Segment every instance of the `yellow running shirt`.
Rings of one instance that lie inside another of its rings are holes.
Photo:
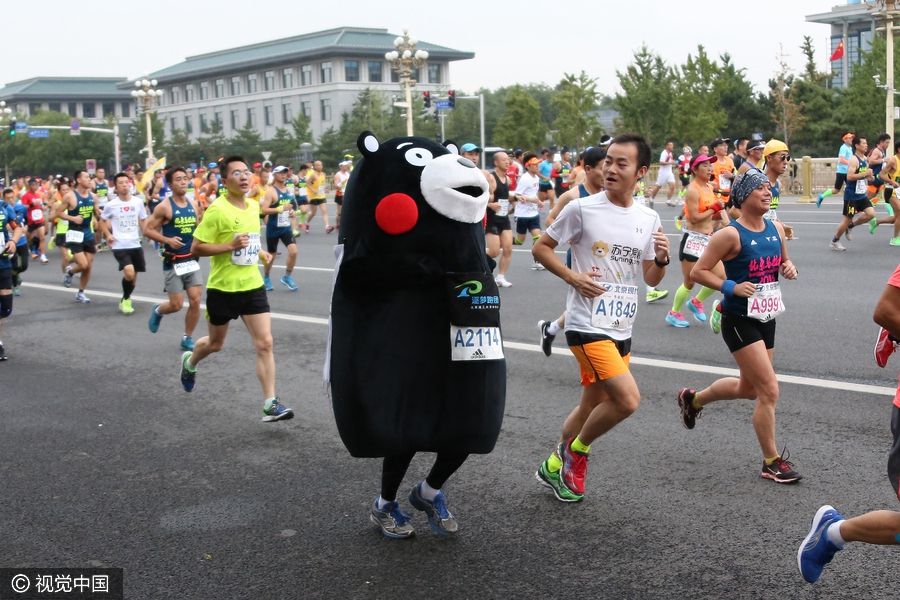
[[[209,206],[194,233],[194,237],[204,243],[223,244],[232,242],[236,235],[242,233],[250,233],[251,241],[248,247],[238,251],[211,256],[211,267],[207,288],[227,292],[241,292],[254,290],[263,286],[263,280],[257,264],[260,247],[259,203],[247,198],[245,210],[238,209],[229,202],[226,197],[219,197]]]

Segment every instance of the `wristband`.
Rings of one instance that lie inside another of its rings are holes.
[[[656,266],[660,268],[664,268],[670,264],[670,257],[667,257],[667,259],[665,263],[659,261],[657,257],[655,255],[654,258],[654,262]]]
[[[733,292],[736,285],[736,282],[732,280],[724,280],[721,289],[721,291],[726,298],[733,298]]]

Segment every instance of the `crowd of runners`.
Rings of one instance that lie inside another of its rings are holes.
[[[659,302],[669,291],[656,289],[675,257],[681,266],[681,282],[662,326],[690,327],[684,312],[722,337],[741,374],[721,379],[704,389],[673,391],[673,408],[689,431],[712,402],[736,399],[756,400],[752,421],[761,451],[760,477],[787,485],[803,479],[786,452],[777,448],[775,414],[780,389],[772,363],[777,317],[785,311],[780,282],[799,277],[787,249],[794,230],[777,217],[781,181],[791,161],[788,145],[778,140],[736,139],[718,138],[694,152],[686,146],[678,157],[669,141],[659,156],[657,181],[650,187],[643,183],[654,157],[646,140],[638,134],[622,134],[572,156],[570,152],[496,152],[491,170],[483,171],[490,191],[485,222],[486,254],[496,262],[495,281],[502,288],[514,286],[507,278],[513,248],[531,238],[532,269],[549,272],[569,284],[565,313],[538,323],[541,348],[549,357],[555,337],[562,332],[579,365],[581,394],[546,459],[538,466],[534,477],[564,503],[584,500],[590,447],[637,410],[642,395],[629,367],[632,331],[640,302]],[[325,175],[320,162],[300,166],[249,164],[241,157],[227,157],[194,172],[176,165],[149,175],[127,168],[107,179],[104,169],[61,177],[20,179],[4,190],[0,216],[0,322],[11,315],[29,259],[48,265],[56,247],[64,286],[78,285],[74,300],[86,304],[95,253],[110,250],[122,274],[120,312],[133,314],[131,296],[147,264],[143,243],[152,243],[164,277],[167,300],[152,306],[146,326],[157,334],[166,315],[178,314],[187,302],[181,337],[180,382],[186,392],[194,390],[202,362],[222,349],[231,320],[242,319],[256,349],[256,370],[263,394],[263,422],[290,420],[294,412],[280,403],[275,387],[275,362],[267,293],[275,290],[270,275],[277,256],[285,252],[285,275],[278,281],[288,292],[298,291],[292,275],[298,257],[296,240],[320,211],[325,234],[340,228],[341,203],[354,165],[349,154],[334,175]],[[852,133],[844,137],[836,183],[817,200],[843,191],[843,219],[829,246],[842,252],[841,238],[852,239],[852,228],[867,223],[872,234],[881,223],[895,225],[890,245],[900,245],[900,224],[896,220],[900,144],[881,134],[870,152],[866,138]],[[820,508],[797,554],[802,576],[811,583],[847,541],[900,544],[900,512],[880,511],[846,520],[830,506]],[[875,348],[876,361],[883,368],[900,340],[900,266],[876,308],[875,320],[882,326]],[[435,532],[455,534],[458,526],[440,490],[420,485],[413,506],[427,514]],[[410,537],[415,531],[394,498],[378,497],[369,518],[389,537]],[[664,189],[668,207],[681,207],[677,251],[666,236],[653,202]],[[894,439],[888,470],[895,493],[900,485],[900,390],[891,420]],[[207,334],[194,341],[205,284]],[[323,208],[331,186],[337,208],[334,226]],[[460,153],[477,165],[482,148],[464,143]],[[882,195],[891,214],[879,219],[872,208]],[[210,257],[208,276],[202,274],[200,257]],[[564,260],[555,251],[560,244],[569,247]],[[0,340],[0,362],[7,358]]]

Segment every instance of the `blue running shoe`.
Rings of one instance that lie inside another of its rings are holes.
[[[697,320],[701,322],[706,322],[707,318],[705,314],[705,309],[703,304],[700,300],[695,297],[687,302],[687,307]]]
[[[817,198],[816,204],[817,208],[820,208],[824,198],[822,194],[819,194]]]
[[[262,421],[269,422],[280,420],[288,420],[293,418],[294,414],[292,409],[285,407],[280,403],[278,398],[276,397],[273,403],[268,409],[264,408],[264,416]]]
[[[418,483],[413,489],[409,495],[408,499],[412,506],[418,510],[425,512],[432,529],[437,533],[441,535],[448,536],[457,533],[458,529],[458,523],[446,507],[446,498],[442,491],[438,493],[434,500],[430,501],[424,498],[421,494],[421,483]]]
[[[81,303],[90,303],[90,299],[84,294],[84,292],[79,290],[76,294],[76,302]]]
[[[186,392],[191,392],[195,386],[196,369],[193,371],[188,370],[187,366],[189,358],[193,355],[191,351],[183,352],[182,359],[181,374],[180,378],[182,386]]]
[[[183,335],[181,342],[181,349],[187,351],[193,351],[195,344],[191,336],[187,335]]]
[[[280,279],[280,283],[285,286],[291,291],[298,291],[298,286],[294,282],[291,276],[285,275]]]
[[[163,316],[156,312],[161,305],[160,303],[156,303],[153,308],[148,323],[149,330],[153,333],[157,332],[161,323]],[[187,350],[191,350],[194,348],[184,348]]]
[[[807,582],[812,583],[817,581],[826,565],[831,561],[836,552],[843,549],[829,540],[827,536],[827,529],[832,524],[846,519],[830,505],[824,505],[818,509],[812,521],[810,530],[800,546],[798,552],[798,566],[801,574]]]
[[[71,266],[67,266],[62,282],[65,287],[67,288],[71,287],[72,281],[73,281],[73,277],[71,273]]]
[[[413,527],[410,523],[411,517],[400,509],[396,501],[387,502],[381,510],[378,509],[378,500],[376,497],[370,512],[370,521],[380,527],[383,534],[389,538],[400,539],[404,539],[413,536],[415,532]]]
[[[690,326],[689,322],[685,320],[682,313],[676,313],[670,310],[666,318],[665,317],[666,322],[675,327],[680,328],[686,328]]]
[[[274,289],[273,285],[270,278],[264,276],[264,280],[265,290],[268,291],[273,291]]]

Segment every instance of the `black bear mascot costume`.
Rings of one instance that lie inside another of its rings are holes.
[[[359,136],[357,144],[363,156],[352,173],[344,198],[331,310],[326,380],[330,382],[334,412],[341,439],[354,457],[384,457],[381,495],[372,507],[371,519],[390,537],[409,537],[414,532],[407,515],[399,509],[395,496],[415,452],[437,452],[435,464],[425,481],[415,486],[408,499],[414,507],[425,512],[435,532],[446,535],[457,532],[457,523],[447,509],[441,487],[471,453],[491,453],[499,434],[505,405],[506,370],[499,316],[499,293],[487,263],[483,222],[490,189],[482,172],[449,141],[442,145],[422,137],[403,137],[381,142],[368,130]]]

